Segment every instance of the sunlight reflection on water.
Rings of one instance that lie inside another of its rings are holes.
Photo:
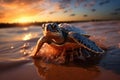
[[[42,32],[40,28],[41,27],[29,27],[19,28],[21,27],[16,28],[12,27],[14,28],[6,28],[0,29],[0,33],[1,31],[0,36],[0,42],[4,42],[8,41],[6,42],[10,41],[8,42],[13,41],[24,41],[39,37],[39,36]]]
[[[26,40],[24,41],[31,39],[32,38],[32,34],[30,33],[26,34],[23,38],[23,40]]]

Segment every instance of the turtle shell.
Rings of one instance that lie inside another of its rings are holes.
[[[81,34],[87,34],[85,31],[77,27],[73,26],[70,24],[64,23],[60,23],[62,24],[59,24],[60,29],[66,31],[67,33],[72,32],[78,33]]]

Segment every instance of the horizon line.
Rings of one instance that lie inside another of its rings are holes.
[[[55,22],[59,22],[57,23],[62,22],[83,22],[96,21],[102,21],[115,20],[120,20],[120,19],[92,19],[88,20],[69,20],[61,21],[63,20],[57,21],[58,20],[54,21],[39,21],[27,22],[23,23],[17,22],[0,22],[0,24],[26,24],[39,23],[44,23]]]

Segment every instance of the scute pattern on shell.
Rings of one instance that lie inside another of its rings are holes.
[[[59,25],[59,26],[61,29],[66,31],[67,32],[75,32],[81,34],[88,34],[86,32],[79,28],[78,28],[66,23],[62,23],[60,24]]]
[[[77,40],[77,42],[79,42],[86,47],[91,51],[97,53],[103,53],[104,51],[98,47],[95,43],[95,42],[92,41],[88,39],[84,36],[81,35],[77,33],[73,34],[70,35],[74,38],[73,39]]]

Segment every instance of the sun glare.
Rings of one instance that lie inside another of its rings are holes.
[[[33,20],[28,17],[22,17],[20,18],[19,18],[17,22],[21,23],[25,23],[32,22],[30,21]]]

